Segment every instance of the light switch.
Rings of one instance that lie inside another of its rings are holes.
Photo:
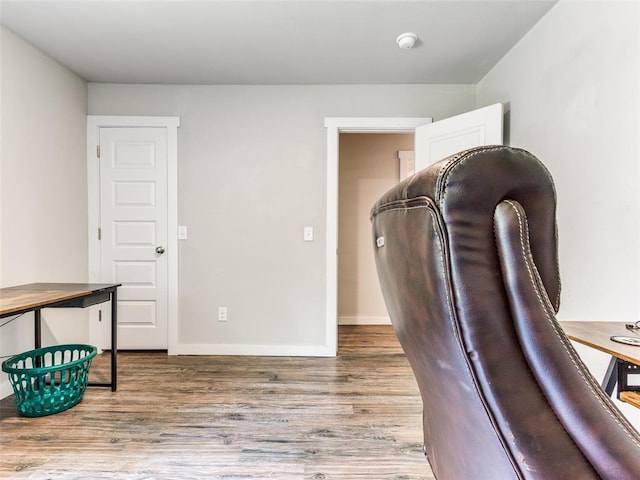
[[[189,237],[188,236],[187,226],[178,226],[178,239],[181,240],[185,240]]]
[[[313,227],[304,227],[304,232],[303,237],[304,241],[313,241]]]

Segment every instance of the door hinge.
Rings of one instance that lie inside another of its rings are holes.
[[[100,145],[97,145],[96,151],[97,155],[97,158],[100,158]]]
[[[101,228],[98,228],[98,240],[101,240]]]

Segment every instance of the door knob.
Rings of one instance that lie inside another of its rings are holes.
[[[155,251],[159,254],[163,254],[165,252],[165,248],[162,246],[158,246]]]

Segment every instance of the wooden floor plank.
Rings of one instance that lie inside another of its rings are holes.
[[[18,416],[12,396],[0,402],[0,479],[41,478],[211,479],[350,480],[423,480],[434,479],[422,452],[421,401],[413,375],[390,326],[340,327],[338,358],[171,356],[161,353],[119,353],[119,389],[114,393],[102,388],[88,388],[83,401],[72,409],[52,416],[30,419]],[[108,356],[100,355],[92,367],[92,380],[108,375]]]

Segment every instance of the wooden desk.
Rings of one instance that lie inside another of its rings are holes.
[[[0,318],[19,315],[29,312],[34,312],[34,342],[35,348],[41,348],[41,309],[46,308],[83,308],[111,300],[111,379],[110,383],[90,382],[89,385],[111,387],[111,391],[116,391],[117,385],[117,289],[121,284],[34,283],[25,285],[4,288],[0,289]]]
[[[640,336],[640,331],[625,329],[626,322],[591,322],[568,321],[560,323],[566,334],[570,339],[611,355],[611,359],[601,386],[611,396],[617,383],[618,385],[618,398],[640,408],[640,385],[628,385],[628,374],[640,374],[640,347],[613,342],[610,337],[615,335],[624,336]]]

